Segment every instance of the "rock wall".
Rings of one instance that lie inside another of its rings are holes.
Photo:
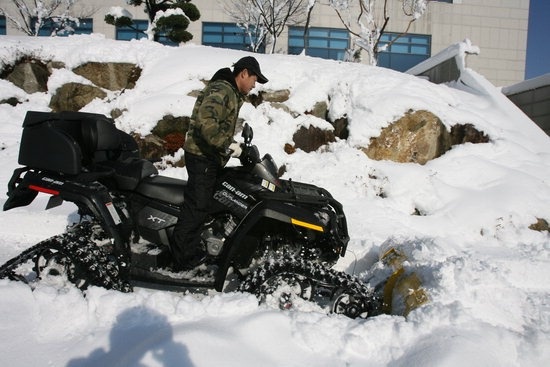
[[[490,138],[470,124],[454,125],[449,132],[440,118],[429,111],[415,111],[411,110],[382,130],[379,136],[372,139],[368,147],[358,147],[367,154],[371,159],[423,164],[442,155],[456,144],[488,142]],[[134,87],[141,74],[141,69],[136,65],[128,63],[109,63],[89,62],[70,70],[90,82],[85,84],[72,82],[63,85],[54,91],[49,91],[52,96],[49,105],[53,112],[68,111],[79,111],[95,99],[106,99],[109,90],[123,92]],[[183,145],[190,120],[189,116],[178,116],[165,115],[147,137],[133,134],[140,147],[141,155],[145,158],[157,160],[164,156],[177,152]],[[334,127],[329,130],[312,126],[298,128],[293,137],[293,144],[288,144],[283,148],[288,154],[292,154],[298,149],[308,152],[315,151],[339,139],[347,139],[349,134],[347,117],[332,121],[328,120],[330,113],[327,101],[318,101],[307,114],[327,121]],[[53,69],[65,68],[64,63],[57,61],[45,61],[22,57],[15,65],[6,67],[2,70],[0,77],[12,83],[29,94],[48,91],[48,81]],[[290,109],[285,103],[289,98],[290,90],[277,90],[275,91],[263,91],[256,95],[248,96],[249,102],[256,106],[266,103],[296,117],[300,114]],[[0,102],[15,105],[21,102],[14,96]],[[123,112],[115,110],[111,112],[111,118],[117,118]],[[188,94],[196,97],[199,91],[194,91]]]

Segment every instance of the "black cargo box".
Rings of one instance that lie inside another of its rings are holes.
[[[133,156],[139,156],[137,144],[129,135],[117,129],[112,120],[100,114],[77,112],[66,112],[56,113],[28,111],[24,121],[18,163],[36,169],[52,171],[69,175],[76,175],[82,172],[83,168],[96,162],[116,158],[124,151]]]

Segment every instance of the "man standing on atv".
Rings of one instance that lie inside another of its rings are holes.
[[[186,270],[191,269],[203,262],[206,254],[200,245],[200,230],[207,216],[214,192],[214,186],[221,171],[231,156],[239,157],[242,152],[240,144],[234,141],[236,122],[245,97],[255,86],[256,81],[263,84],[269,80],[261,73],[259,63],[254,57],[247,56],[238,60],[233,66],[233,71],[229,68],[222,68],[215,73],[206,87],[200,92],[195,103],[184,145],[186,167],[188,174],[188,180],[184,194],[185,198],[181,215],[174,229],[172,245],[172,251],[175,263],[174,270]]]

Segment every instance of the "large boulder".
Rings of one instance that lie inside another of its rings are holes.
[[[49,106],[53,112],[70,111],[78,111],[96,98],[104,99],[107,95],[104,91],[97,87],[90,85],[86,85],[78,83],[68,83],[63,85],[55,91],[55,93],[52,97]]]
[[[451,137],[445,126],[439,118],[429,111],[421,110],[407,113],[402,117],[382,130],[381,134],[377,137],[372,139],[369,145],[365,150],[366,154],[372,159],[379,160],[389,160],[403,163],[408,162],[423,164],[444,154],[451,146]]]
[[[114,91],[126,89],[132,89],[139,78],[141,74],[141,69],[132,63],[109,63],[89,62],[75,68],[72,70],[75,74],[80,75],[89,80],[94,84],[99,87]]]
[[[32,60],[17,63],[5,78],[18,87],[24,90],[25,92],[30,94],[38,92],[46,92],[48,79],[50,75],[47,66],[40,62]]]

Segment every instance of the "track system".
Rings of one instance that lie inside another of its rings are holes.
[[[315,303],[330,313],[342,314],[351,318],[364,318],[376,315],[381,312],[381,301],[374,291],[361,281],[348,274],[326,267],[320,263],[309,260],[280,257],[266,261],[247,276],[240,286],[240,290],[255,294],[264,304],[268,300],[274,301],[282,309],[288,309],[303,300]]]
[[[327,313],[341,314],[351,318],[363,318],[379,315],[382,311],[382,301],[377,292],[366,284],[353,276],[333,269],[307,256],[290,255],[287,251],[265,253],[260,265],[245,276],[239,287],[240,291],[255,294],[261,302],[283,309],[297,308],[305,302],[315,304]],[[91,285],[99,286],[124,292],[131,292],[132,288],[126,277],[128,270],[121,265],[126,264],[104,250],[103,246],[109,246],[109,240],[99,226],[91,222],[83,222],[69,228],[66,233],[52,237],[26,250],[0,267],[0,278],[6,278],[25,282],[32,286],[36,281],[50,276],[63,275],[80,289],[84,290]]]
[[[93,223],[83,222],[69,228],[66,233],[52,237],[39,243],[24,251],[18,256],[13,258],[0,267],[0,278],[6,278],[31,283],[33,277],[18,271],[22,265],[32,262],[35,279],[39,279],[46,276],[65,274],[69,280],[82,290],[86,289],[90,285],[94,285],[126,292],[132,291],[130,284],[122,279],[120,263],[114,256],[106,254],[97,244],[94,240],[94,234],[97,228]]]

